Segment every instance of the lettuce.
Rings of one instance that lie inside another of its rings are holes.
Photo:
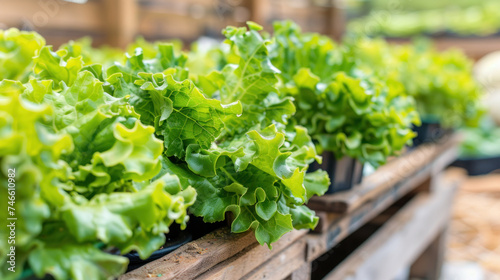
[[[330,184],[326,172],[306,173],[309,164],[319,159],[306,128],[289,124],[289,118],[296,112],[291,97],[280,98],[277,89],[277,76],[280,72],[270,61],[268,46],[269,42],[259,34],[260,26],[249,23],[249,29],[229,27],[223,31],[231,48],[230,52],[231,60],[220,71],[216,70],[206,75],[199,75],[195,81],[205,94],[219,98],[223,103],[238,102],[242,104],[243,112],[241,116],[229,116],[225,123],[227,128],[216,141],[216,145],[207,150],[197,146],[189,146],[186,158],[186,166],[182,170],[183,176],[196,189],[200,197],[191,209],[195,215],[203,216],[205,221],[210,222],[223,220],[229,211],[234,217],[231,227],[233,232],[241,232],[253,228],[258,242],[270,245],[285,233],[295,228],[314,228],[318,221],[313,212],[303,205],[312,195],[322,195]]]
[[[349,50],[336,46],[332,40],[316,34],[302,33],[298,26],[290,22],[276,22],[271,49],[272,63],[286,71],[279,75],[280,95],[293,97],[297,110],[293,118],[294,122],[308,128],[319,149],[333,152],[337,158],[348,156],[370,164],[376,167],[384,163],[388,156],[396,154],[416,135],[411,130],[411,125],[421,123],[415,108],[414,100],[402,91],[402,87],[362,71],[352,57],[348,56]]]
[[[35,32],[27,32],[12,28],[8,30],[0,30],[0,80],[6,79],[27,81],[33,62],[32,58],[45,44],[44,38]]]
[[[496,1],[468,1],[462,2],[457,6],[453,6],[442,5],[438,6],[425,4],[427,8],[408,11],[400,8],[394,9],[398,13],[391,13],[390,17],[380,16],[381,11],[373,12],[367,15],[352,21],[348,24],[348,31],[351,33],[360,33],[366,36],[411,37],[424,35],[431,36],[448,36],[452,38],[461,36],[467,38],[474,36],[495,36],[500,27],[500,4]]]
[[[85,65],[91,65],[97,63],[101,64],[105,66],[109,66],[113,65],[115,61],[120,62],[124,61],[124,52],[120,49],[118,49],[106,46],[102,46],[99,48],[92,48],[92,41],[90,37],[85,37],[74,41],[70,41],[67,43],[62,45],[59,49],[65,49],[67,52],[65,58],[73,57],[77,57],[81,56],[83,60]]]
[[[155,44],[156,54],[148,50],[149,58],[145,57],[143,48],[136,48],[123,65],[118,64],[105,70],[104,80],[115,98],[130,96],[128,102],[140,116],[141,121],[155,127],[156,137],[164,141],[165,149],[161,174],[176,174],[184,187],[192,186],[199,195],[190,210],[194,215],[203,217],[205,222],[221,221],[232,215],[232,232],[243,232],[253,228],[258,242],[269,245],[294,228],[314,228],[318,221],[313,212],[302,205],[314,194],[322,195],[326,190],[329,180],[325,172],[306,174],[307,165],[319,158],[305,128],[291,125],[288,120],[295,110],[291,97],[280,98],[276,87],[278,70],[271,63],[268,50],[269,41],[262,38],[255,24],[250,29],[229,27],[224,31],[229,47],[227,64],[217,66],[211,73],[190,73],[185,65],[195,65],[197,61],[191,60],[184,54],[177,52],[172,44]],[[194,59],[204,59],[203,54],[198,54]]]
[[[127,258],[106,253],[107,249],[116,248],[123,254],[135,249],[142,258],[146,258],[164,243],[170,225],[175,222],[184,228],[188,219],[187,208],[195,202],[196,191],[188,186],[182,186],[178,177],[171,174],[158,175],[162,167],[163,142],[155,137],[154,127],[143,124],[128,101],[129,97],[114,97],[106,92],[103,82],[90,70],[103,68],[95,66],[88,68],[82,67],[81,58],[66,57],[66,51],[52,52],[49,47],[43,47],[36,59],[35,76],[25,84],[17,81],[3,80],[0,85],[0,178],[6,182],[11,169],[16,169],[16,193],[16,274],[7,270],[6,255],[8,251],[6,231],[1,231],[2,279],[16,279],[26,264],[38,278],[48,274],[57,279],[111,279],[124,272],[127,264]],[[7,205],[8,190],[6,184],[0,188],[3,205]],[[2,218],[7,219],[7,212],[2,212]]]
[[[353,41],[348,44],[353,53],[358,59],[358,64],[365,69],[369,69],[380,78],[388,79],[394,83],[400,83],[407,94],[415,98],[417,110],[425,121],[437,121],[446,127],[455,128],[463,125],[476,126],[482,114],[482,110],[479,104],[482,92],[478,82],[474,80],[472,73],[472,62],[461,51],[453,50],[438,52],[425,42],[420,41],[413,45],[399,46],[392,46],[381,40],[359,39]]]
[[[155,127],[157,137],[164,141],[167,156],[175,156],[181,159],[185,156],[185,151],[189,145],[194,144],[199,145],[204,148],[209,148],[225,127],[225,120],[230,116],[236,116],[241,114],[241,104],[237,102],[224,105],[218,100],[205,97],[199,89],[187,77],[187,70],[183,67],[186,60],[184,55],[176,56],[172,45],[161,43],[158,47],[158,53],[155,59],[145,60],[142,54],[142,49],[138,48],[133,55],[129,55],[125,66],[118,65],[107,69],[107,75],[106,82],[110,84],[110,88],[116,97],[129,96],[128,103],[136,108],[142,122]]]

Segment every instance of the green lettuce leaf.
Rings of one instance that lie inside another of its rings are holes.
[[[244,113],[238,118],[231,117],[225,120],[227,133],[231,135],[245,133],[253,127],[259,124],[263,128],[275,122],[286,124],[288,117],[294,113],[295,109],[291,100],[287,98],[280,98],[274,93],[278,92],[276,87],[277,79],[276,74],[281,72],[270,62],[268,46],[269,41],[262,38],[258,31],[259,27],[255,25],[250,25],[250,29],[230,27],[226,28],[223,32],[231,49],[232,63],[225,65],[221,71],[216,70],[207,75],[198,75],[197,84],[208,96],[217,96],[225,104],[238,101],[242,103]]]
[[[32,71],[33,63],[32,57],[45,45],[45,39],[35,32],[18,31],[20,30],[13,28],[6,30],[0,30],[0,80],[6,79],[19,80],[25,82]]]
[[[294,123],[306,127],[317,144],[318,150],[333,152],[337,158],[348,156],[370,164],[376,167],[384,164],[388,156],[397,154],[416,135],[410,128],[415,124],[420,124],[419,116],[415,109],[415,101],[404,92],[404,88],[392,80],[387,81],[361,71],[355,59],[349,55],[352,51],[338,46],[330,39],[316,34],[302,33],[296,24],[289,22],[277,22],[275,27],[271,49],[272,62],[285,71],[279,75],[280,80],[279,89],[282,96],[293,97],[297,111],[293,118]]]
[[[49,53],[54,59],[46,61],[46,68],[26,84],[15,81],[3,80],[0,84],[0,179],[7,181],[12,168],[16,170],[15,181],[21,188],[16,188],[16,249],[17,273],[4,274],[8,264],[3,261],[1,279],[13,279],[18,276],[25,264],[39,277],[49,274],[58,279],[110,279],[124,272],[127,262],[125,258],[111,255],[102,251],[102,245],[119,249],[123,254],[135,249],[142,258],[146,258],[164,243],[170,225],[175,222],[184,228],[188,219],[187,208],[195,202],[196,191],[188,186],[182,186],[178,177],[167,173],[160,177],[156,176],[160,170],[164,143],[156,137],[154,127],[142,124],[126,97],[117,98],[107,94],[102,81],[86,68],[68,70],[69,75],[51,70],[66,66],[59,53]],[[7,237],[2,230],[1,253],[4,261],[8,251]],[[7,205],[8,190],[6,185],[0,188],[2,195],[1,201]],[[56,238],[59,232],[65,232],[65,238]],[[53,78],[44,81],[40,76]],[[8,214],[4,212],[1,216],[6,219]],[[71,262],[62,260],[70,256]]]

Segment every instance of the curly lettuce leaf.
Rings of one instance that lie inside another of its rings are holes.
[[[81,56],[84,62],[84,65],[91,65],[96,63],[101,64],[104,66],[110,66],[117,62],[122,62],[125,57],[123,50],[106,46],[102,46],[98,48],[92,48],[92,39],[89,37],[85,37],[74,41],[69,41],[68,43],[61,45],[60,49],[64,49],[68,52],[64,58],[77,57]]]
[[[32,72],[33,62],[32,58],[45,44],[44,38],[38,34],[34,32],[19,31],[18,29],[12,28],[7,30],[0,30],[0,80],[6,79],[26,81],[30,73]]]
[[[0,179],[4,182],[9,182],[8,178],[13,178],[16,186],[16,194],[15,205],[8,204],[9,191],[7,183],[0,186],[0,202],[4,205],[14,206],[16,210],[13,216],[7,211],[0,212],[0,217],[5,220],[12,217],[17,218],[16,223],[16,241],[15,245],[17,249],[16,260],[17,267],[15,273],[8,271],[7,254],[12,244],[7,244],[9,231],[0,231],[0,250],[2,263],[0,273],[0,279],[14,279],[19,276],[22,270],[20,268],[26,260],[28,254],[27,250],[33,246],[34,240],[41,232],[44,225],[44,221],[50,217],[51,210],[47,202],[41,198],[39,182],[44,178],[53,174],[59,174],[62,178],[67,174],[68,168],[67,164],[58,158],[63,154],[69,152],[74,148],[71,139],[67,134],[50,131],[45,125],[54,112],[50,106],[34,104],[21,98],[24,87],[20,82],[4,80],[0,84]]]
[[[224,119],[228,116],[236,116],[241,114],[241,105],[238,101],[227,105],[222,105],[220,101],[213,99],[206,98],[190,80],[185,80],[182,82],[175,81],[172,75],[165,75],[161,74],[140,74],[144,80],[139,80],[135,83],[150,96],[150,111],[154,112],[155,120],[155,127],[158,135],[164,140],[167,156],[175,156],[182,158],[185,154],[185,150],[189,144],[197,144],[204,148],[209,148],[211,144],[218,137],[225,125]]]
[[[255,232],[256,237],[260,244],[267,243],[269,246],[287,232],[293,230],[291,215],[278,212],[277,202],[279,193],[275,185],[278,182],[276,178],[252,166],[240,172],[236,172],[232,163],[220,168],[220,173],[213,177],[204,177],[194,174],[187,168],[165,160],[164,169],[171,173],[178,174],[184,184],[193,186],[198,194],[198,198],[191,208],[191,212],[198,216],[202,216],[205,222],[214,222],[224,220],[230,211],[234,217],[231,227],[232,232],[238,233],[248,231],[251,227]]]
[[[131,97],[127,100],[135,109],[143,123],[154,126],[158,137],[164,141],[167,156],[175,156],[182,159],[185,155],[185,151],[190,144],[196,144],[208,149],[225,128],[229,117],[238,118],[242,110],[240,102],[235,102],[225,105],[218,100],[206,97],[190,80],[185,77],[182,66],[185,60],[182,56],[176,56],[172,46],[168,44],[163,45],[159,44],[157,58],[152,60],[145,60],[141,53],[141,49],[137,49],[136,54],[128,57],[126,66],[117,66],[107,69],[107,81],[115,97]]]
[[[332,151],[337,158],[348,156],[370,164],[376,167],[384,163],[388,156],[397,154],[415,135],[410,126],[421,123],[413,99],[407,95],[401,85],[391,79],[385,80],[365,73],[358,68],[355,59],[342,55],[351,52],[336,46],[333,41],[315,34],[302,33],[296,25],[290,22],[277,22],[275,26],[275,32],[271,46],[272,62],[287,70],[279,75],[281,81],[279,89],[282,95],[293,97],[297,112],[293,117],[294,123],[307,127],[320,151]]]
[[[221,71],[216,70],[207,75],[198,76],[197,85],[209,96],[216,96],[225,104],[238,101],[242,103],[244,113],[238,118],[227,118],[225,122],[228,135],[242,134],[258,124],[265,127],[275,122],[286,124],[288,117],[294,113],[295,109],[291,100],[287,98],[280,98],[276,95],[278,91],[276,87],[277,79],[276,74],[281,72],[270,62],[268,47],[269,41],[262,38],[258,31],[260,26],[254,25],[249,25],[249,30],[244,27],[240,28],[228,27],[223,32],[231,49],[232,60],[230,64],[225,65]]]
[[[482,93],[480,85],[473,77],[472,69],[473,63],[461,51],[454,50],[439,52],[425,41],[418,41],[414,44],[399,46],[390,45],[386,41],[364,38],[349,41],[346,45],[351,51],[356,60],[357,65],[365,71],[387,81],[394,87],[401,87],[400,91],[413,97],[416,102],[416,107],[423,120],[432,122],[439,121],[444,127],[459,127],[463,125],[475,126],[482,115],[482,109],[479,103]]]
[[[18,267],[23,267],[25,262],[39,278],[48,273],[57,279],[87,279],[91,274],[93,279],[109,279],[123,272],[127,264],[125,258],[104,253],[99,244],[120,249],[123,254],[135,249],[142,258],[146,258],[164,243],[170,225],[175,222],[184,227],[188,219],[187,210],[195,201],[196,193],[193,188],[181,185],[177,177],[169,174],[153,179],[160,169],[164,143],[155,137],[154,128],[143,124],[138,120],[139,116],[127,102],[127,97],[117,98],[105,93],[103,83],[92,72],[82,68],[73,80],[56,79],[52,80],[34,79],[24,85],[19,82],[5,80],[0,83],[0,179],[7,181],[8,169],[16,168],[16,183],[24,186],[16,192],[17,238],[16,243]],[[0,188],[2,195],[1,201],[7,203],[7,186]],[[9,246],[2,241],[0,248],[2,256],[6,256]],[[15,278],[18,274],[3,275],[5,268],[0,276],[7,279]],[[69,254],[75,262],[60,261]],[[57,232],[65,232],[65,239],[57,238]]]
[[[293,98],[280,96],[277,86],[279,72],[271,63],[268,47],[269,41],[262,38],[258,32],[260,27],[254,24],[249,24],[249,29],[228,27],[224,33],[231,48],[228,62],[220,72],[216,70],[207,75],[197,77],[197,84],[206,95],[220,99],[224,103],[238,101],[243,105],[242,115],[237,118],[230,116],[225,119],[226,129],[209,148],[195,144],[189,145],[186,151],[186,166],[181,177],[189,178],[186,184],[192,184],[200,195],[192,210],[195,215],[203,216],[206,221],[223,220],[227,212],[232,212],[234,219],[232,223],[232,232],[239,232],[254,229],[258,242],[269,245],[294,227],[299,228],[314,228],[317,222],[313,211],[300,208],[313,194],[322,195],[328,187],[329,181],[326,172],[319,172],[312,176],[307,176],[309,183],[305,183],[306,171],[310,163],[320,159],[305,128],[288,124],[291,115],[295,114],[295,107],[292,102]]]
[[[67,86],[72,86],[79,72],[82,68],[84,63],[81,56],[77,57],[67,57],[68,51],[64,49],[61,49],[56,52],[53,51],[51,46],[44,46],[33,59],[34,63],[34,73],[38,75],[41,79],[49,80],[53,80],[55,88],[60,86],[58,85],[62,82]],[[65,56],[67,59],[63,59]]]
[[[232,224],[232,232],[242,232],[250,229],[254,229],[258,242],[270,245],[285,233],[295,228],[314,228],[317,222],[313,211],[298,208],[312,196],[325,194],[330,182],[326,172],[320,171],[306,175],[307,168],[312,161],[319,159],[306,129],[296,126],[294,131],[280,132],[272,125],[262,131],[253,130],[242,136],[222,143],[208,150],[190,146],[186,158],[187,166],[183,168],[170,167],[171,172],[187,179],[186,185],[193,185],[200,197],[190,210],[197,216],[203,216],[205,221],[211,222],[223,220],[227,212],[232,212],[235,218]],[[297,217],[296,222],[292,217]]]
[[[92,246],[70,242],[62,243],[45,244],[36,248],[30,253],[29,260],[31,268],[37,277],[43,277],[47,274],[51,275],[56,279],[110,279],[125,272],[128,260],[122,257],[105,253],[99,249]]]
[[[81,71],[77,76],[72,86],[68,87],[64,84],[60,91],[51,90],[51,83],[46,83],[34,80],[30,81],[30,85],[24,94],[27,99],[53,105],[56,111],[53,126],[59,130],[67,132],[74,139],[75,151],[64,158],[73,167],[76,187],[79,192],[89,191],[88,196],[97,191],[93,188],[101,188],[105,186],[109,192],[111,182],[116,188],[120,187],[124,181],[130,180],[139,181],[146,180],[153,177],[160,170],[161,166],[159,158],[163,151],[161,142],[154,137],[154,129],[143,125],[137,120],[138,116],[124,100],[112,97],[103,91],[102,83],[90,71]]]

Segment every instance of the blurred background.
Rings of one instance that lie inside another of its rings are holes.
[[[281,0],[57,0],[0,0],[0,29],[14,27],[24,30],[36,31],[46,38],[48,44],[57,47],[66,42],[87,36],[91,38],[94,46],[107,46],[123,48],[140,36],[149,41],[179,39],[187,46],[202,36],[221,39],[221,30],[228,25],[243,26],[249,19],[263,25],[265,30],[269,30],[274,20],[290,19],[299,24],[303,30],[322,33],[339,40],[350,34],[360,34],[371,37],[382,37],[393,43],[402,44],[410,42],[416,37],[427,37],[440,49],[458,48],[476,61],[475,74],[487,93],[484,102],[489,111],[479,128],[463,129],[464,143],[461,149],[461,159],[454,164],[468,170],[470,177],[458,195],[451,227],[443,279],[500,279],[500,172],[500,83],[500,47],[500,1],[496,0]]]
[[[17,1],[1,0],[0,19],[0,27],[17,27],[21,29],[35,30],[45,37],[48,43],[57,46],[70,40],[89,35],[96,46],[104,44],[117,47],[123,47],[134,40],[137,35],[141,35],[147,40],[156,40],[174,38],[190,43],[201,36],[221,37],[221,30],[228,25],[239,26],[250,20],[258,22],[268,28],[275,19],[293,19],[306,30],[339,36],[345,27],[340,5],[327,0],[270,0],[187,0],[183,1],[167,0],[23,0]]]
[[[240,26],[249,20],[257,22],[269,30],[273,20],[291,19],[298,23],[305,31],[314,31],[339,39],[348,32],[362,33],[369,36],[382,36],[393,42],[404,42],[415,36],[426,36],[432,38],[439,49],[454,47],[460,48],[473,58],[478,59],[491,52],[500,49],[500,2],[495,0],[422,0],[418,1],[402,0],[188,0],[182,1],[166,0],[0,0],[0,28],[16,27],[20,29],[37,31],[45,37],[48,43],[57,46],[72,39],[89,36],[93,39],[94,46],[105,45],[123,47],[140,35],[149,40],[176,38],[189,43],[202,36],[221,37],[220,30],[228,25]]]

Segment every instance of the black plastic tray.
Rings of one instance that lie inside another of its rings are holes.
[[[490,173],[495,170],[500,170],[500,156],[493,156],[495,157],[471,158],[460,158],[451,165],[453,166],[460,167],[466,169],[468,173],[468,175],[473,176],[484,175]]]

